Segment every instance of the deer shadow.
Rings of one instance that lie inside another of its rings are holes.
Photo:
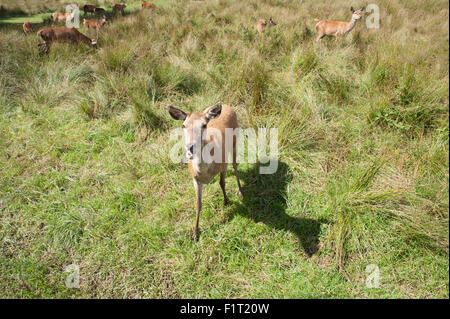
[[[294,233],[299,241],[301,247],[309,258],[318,251],[319,245],[320,224],[328,222],[322,218],[318,220],[310,218],[289,216],[286,212],[287,204],[286,200],[287,196],[287,186],[292,179],[288,166],[282,162],[278,162],[278,170],[273,174],[260,174],[259,169],[261,165],[257,164],[247,170],[239,172],[241,182],[243,182],[243,197],[233,212],[230,218],[237,214],[253,220],[257,223],[261,222],[277,230],[285,230]]]

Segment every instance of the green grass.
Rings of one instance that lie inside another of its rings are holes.
[[[37,14],[30,16],[20,16],[10,17],[2,19],[0,19],[0,23],[5,24],[22,24],[26,21],[30,21],[32,23],[42,23],[47,19],[51,19],[51,13],[43,13],[41,14]]]
[[[343,40],[326,39],[316,45],[313,17],[346,20],[351,17],[347,2],[339,0],[327,5],[312,1],[218,1],[156,2],[158,9],[132,12],[134,1],[126,15],[114,18],[100,33],[97,52],[85,46],[74,47],[55,43],[48,56],[38,56],[36,34],[24,35],[19,24],[25,16],[3,15],[0,31],[0,232],[0,296],[4,298],[449,298],[449,160],[449,59],[447,1],[380,1],[381,29],[368,31],[362,22]],[[191,241],[195,212],[194,190],[186,166],[172,163],[168,155],[174,141],[170,141],[170,129],[180,127],[167,113],[166,106],[172,104],[189,111],[198,111],[220,100],[235,107],[241,127],[278,127],[280,160],[276,174],[258,175],[258,165],[238,165],[245,196],[237,197],[235,177],[230,169],[226,177],[231,206],[224,207],[218,178],[205,188],[200,223],[201,234],[198,242]],[[1,1],[1,5],[12,13],[25,12],[31,20],[65,7],[56,1]],[[72,263],[80,266],[80,289],[65,288],[66,267]],[[380,288],[366,288],[366,265],[375,264],[380,268]],[[278,24],[263,35],[256,34],[256,20],[271,16]],[[93,1],[104,7],[111,2]],[[93,36],[83,26],[81,32]]]

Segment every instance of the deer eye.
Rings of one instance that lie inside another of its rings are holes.
[[[205,129],[207,126],[207,124],[202,124],[202,128]]]

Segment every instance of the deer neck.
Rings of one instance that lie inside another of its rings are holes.
[[[344,32],[346,33],[350,32],[355,26],[357,22],[357,20],[352,18],[348,25],[347,30]]]
[[[82,34],[81,34],[80,38],[82,42],[86,43],[87,45],[92,46],[92,40],[86,36]]]
[[[198,152],[201,154],[197,154],[192,158],[191,162],[193,177],[203,184],[208,184],[214,177],[217,173],[215,170],[216,165],[214,161],[210,162],[206,162],[202,157],[202,152]]]
[[[201,172],[206,170],[205,163],[201,161],[201,160],[199,157],[195,156],[192,160],[192,165],[193,169],[196,174],[197,175],[201,174]]]
[[[199,159],[195,157],[191,160],[192,173],[192,177],[202,184],[209,184],[216,174],[214,173],[213,164],[211,163],[206,163],[200,159]]]

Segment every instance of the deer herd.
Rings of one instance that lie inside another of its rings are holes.
[[[52,27],[41,29],[36,34],[41,37],[44,42],[38,45],[39,48],[44,46],[44,52],[48,54],[50,44],[57,41],[75,44],[82,42],[89,43],[85,41],[88,39],[91,46],[97,48],[91,44],[98,41],[99,30],[107,23],[106,15],[106,10],[92,5],[87,4],[82,7],[85,17],[91,13],[100,16],[101,14],[101,19],[83,19],[83,25],[89,29],[94,29],[96,32],[96,40],[92,40],[72,28],[62,27]],[[364,11],[364,7],[357,10],[351,7],[352,16],[350,22],[314,19],[317,22],[315,27],[317,35],[316,42],[320,41],[324,36],[344,36],[350,32],[355,26],[358,20],[360,20]],[[259,34],[265,33],[266,29],[277,25],[270,16],[269,20],[263,19],[258,20],[255,28]],[[56,12],[52,14],[52,24],[73,20],[75,12],[67,13],[62,13]],[[115,3],[111,5],[113,14],[123,13],[127,5],[122,3]],[[26,20],[23,24],[23,31],[25,34],[33,32],[32,23]],[[156,7],[154,3],[144,3],[140,6],[144,9],[151,9]]]
[[[93,48],[97,48],[97,43],[100,29],[107,23],[106,14],[106,9],[87,4],[82,7],[84,13],[83,24],[87,29],[92,29],[96,31],[96,38],[94,41],[74,28],[64,27],[53,27],[55,26],[39,29],[36,34],[44,41],[38,44],[38,49],[44,48],[44,53],[49,54],[50,45],[54,42],[66,42],[72,44],[85,43]],[[74,19],[75,11],[72,12],[64,13],[56,12],[52,14],[52,25],[65,22]],[[121,3],[115,3],[111,5],[113,14],[116,15],[120,13],[123,14],[127,4]],[[29,21],[25,21],[22,26],[25,34],[31,33],[33,29],[32,23]],[[154,3],[142,3],[142,9],[151,9],[156,7]],[[99,19],[86,19],[88,14],[93,14],[102,17]]]
[[[220,173],[220,185],[223,193],[224,205],[229,204],[225,189],[225,179],[227,168],[229,162],[228,155],[232,154],[232,163],[238,186],[238,194],[242,196],[243,192],[240,182],[236,159],[236,140],[237,136],[233,136],[231,146],[226,143],[225,131],[229,129],[234,130],[238,128],[238,123],[236,114],[230,106],[219,103],[199,113],[187,113],[173,106],[168,106],[168,112],[173,119],[183,122],[183,131],[186,155],[188,159],[188,168],[193,181],[196,195],[196,215],[193,238],[198,240],[199,230],[199,218],[202,205],[202,194],[203,186],[210,183]],[[92,40],[74,28],[60,27],[51,27],[40,29],[36,34],[44,41],[37,46],[44,47],[44,52],[48,54],[51,43],[57,41],[74,44],[83,43],[95,49],[97,46],[98,32],[106,22],[105,9],[86,4],[82,9],[86,17],[88,13],[99,15],[102,19],[83,19],[83,26],[94,29],[97,33],[97,40]],[[324,36],[344,36],[350,32],[363,15],[364,8],[357,10],[351,7],[352,16],[350,22],[315,19],[317,36],[316,41],[320,41]],[[262,34],[269,28],[277,25],[272,18],[258,20],[256,27],[257,33]],[[52,18],[52,23],[59,23],[72,18],[74,13],[53,13]],[[213,156],[214,148],[222,151],[219,161],[205,162],[203,157],[205,148],[209,150],[206,154]],[[122,13],[127,5],[115,3],[112,7],[113,14]],[[24,33],[32,32],[32,23],[28,21],[23,24]],[[142,9],[156,8],[153,3],[142,3]],[[210,144],[216,146],[211,149]]]

